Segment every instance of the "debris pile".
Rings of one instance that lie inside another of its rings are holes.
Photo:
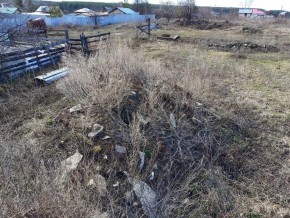
[[[208,44],[208,47],[216,50],[225,51],[235,51],[242,50],[251,51],[268,53],[271,52],[278,52],[279,50],[277,47],[269,45],[261,45],[263,46],[253,43],[248,42],[244,43],[238,42],[237,43],[233,43],[217,44]]]

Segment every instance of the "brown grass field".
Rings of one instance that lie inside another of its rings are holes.
[[[157,30],[152,31],[152,36],[135,39],[135,25],[117,25],[99,28],[70,28],[70,35],[75,38],[82,32],[89,35],[108,31],[112,33],[111,41],[101,45],[97,54],[86,57],[80,54],[64,56],[61,65],[72,69],[69,76],[47,87],[36,87],[31,76],[20,78],[8,84],[0,84],[0,205],[1,217],[186,217],[245,217],[249,218],[266,217],[290,217],[290,32],[290,23],[283,20],[251,20],[214,21],[222,24],[220,28],[202,29],[195,26],[180,26],[176,23],[160,23]],[[155,205],[146,207],[132,186],[130,178],[145,182],[156,194]],[[66,174],[61,166],[62,161],[73,155],[78,150],[83,156],[77,167]],[[96,122],[104,127],[102,134],[92,139],[87,136]],[[160,40],[155,37],[163,34],[180,35],[182,40],[178,42]],[[126,147],[126,154],[121,154],[115,151],[115,145]],[[77,112],[70,113],[69,108],[80,104],[82,109]],[[144,165],[142,161],[140,153],[144,153]],[[93,179],[96,185],[87,184]]]

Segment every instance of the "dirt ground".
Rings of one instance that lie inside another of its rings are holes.
[[[196,71],[197,77],[188,77],[188,81],[192,81],[191,88],[193,98],[202,105],[206,105],[213,110],[223,121],[215,121],[216,129],[215,133],[230,136],[231,140],[225,142],[228,146],[226,150],[220,154],[218,159],[214,161],[215,167],[213,171],[209,171],[203,174],[203,178],[208,178],[212,175],[223,175],[221,180],[223,185],[215,184],[208,185],[208,180],[191,180],[202,186],[218,188],[216,192],[202,192],[199,186],[190,184],[191,188],[189,196],[185,196],[184,201],[174,206],[177,208],[181,206],[188,209],[183,211],[176,209],[174,214],[178,217],[197,217],[202,215],[206,217],[290,217],[290,211],[290,104],[290,45],[290,23],[279,23],[255,20],[239,20],[231,22],[220,21],[212,22],[195,22],[196,28],[180,26],[174,22],[168,25],[159,25],[150,38],[145,36],[141,39],[135,39],[135,30],[134,25],[115,25],[99,28],[70,28],[70,36],[76,37],[82,32],[88,35],[110,31],[113,42],[122,39],[130,39],[130,45],[136,51],[141,51],[148,60],[156,60],[163,68],[175,73],[177,82],[173,87],[179,87],[183,81],[178,81],[179,73],[186,70]],[[89,116],[98,120],[107,128],[114,126],[106,120],[106,110],[95,116],[91,106],[84,114],[75,115],[69,118],[73,126],[69,132],[64,125],[53,125],[53,120],[66,109],[79,103],[70,99],[58,90],[54,85],[46,87],[35,87],[31,77],[20,79],[10,84],[0,84],[0,142],[24,143],[40,145],[46,166],[66,158],[74,153],[76,146],[79,142],[86,143],[80,134],[84,131],[80,125],[88,121]],[[199,204],[213,205],[216,196],[235,205],[223,208],[196,210],[202,208]],[[179,42],[161,40],[156,38],[163,34],[178,35],[182,38]],[[123,191],[112,190],[110,199],[116,198],[116,204],[121,205]],[[225,193],[229,189],[235,198],[228,201],[227,196],[219,197],[220,193]],[[120,172],[117,176],[123,185],[127,187],[120,167]],[[107,172],[109,168],[108,163],[101,165],[101,172]],[[199,199],[205,199],[200,195],[208,195],[207,202],[195,202]],[[244,31],[246,27],[261,30],[259,31]],[[104,200],[100,208],[110,208]],[[3,202],[1,210],[7,212],[7,206]],[[102,152],[109,154],[112,150],[105,148]],[[140,208],[134,209],[135,213],[141,215]],[[27,196],[32,195],[27,191],[21,194]],[[110,142],[105,142],[102,147],[109,146]],[[124,216],[121,212],[114,217]],[[95,158],[100,162],[101,156]],[[193,113],[197,116],[198,110]],[[222,172],[222,174],[212,172]]]

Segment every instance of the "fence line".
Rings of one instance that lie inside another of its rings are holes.
[[[69,35],[67,30],[63,30],[59,32],[64,33],[57,36],[64,36],[64,39],[58,39],[58,41],[54,38],[44,38],[44,45],[39,46],[35,46],[35,45],[30,48],[20,51],[12,52],[5,54],[0,54],[0,82],[6,82],[10,80],[20,76],[28,72],[32,72],[36,71],[40,69],[44,66],[51,65],[56,65],[56,63],[60,61],[62,53],[68,51],[77,50],[82,51],[85,55],[89,55],[93,52],[99,49],[99,44],[101,41],[105,41],[109,39],[111,34],[110,32],[94,35],[86,36],[84,33],[80,34],[80,39],[69,39]],[[47,35],[49,36],[49,32]]]

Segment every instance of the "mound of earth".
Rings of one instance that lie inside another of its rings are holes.
[[[248,42],[244,43],[239,42],[235,43],[217,44],[208,44],[208,47],[214,49],[222,51],[232,51],[243,50],[259,52],[266,52],[264,53],[273,52],[278,52],[279,50],[277,47],[269,45],[260,45],[253,43]]]
[[[197,29],[202,30],[220,29],[226,29],[232,26],[232,24],[227,21],[221,22],[212,22],[205,20],[193,20],[189,25]]]
[[[262,30],[250,27],[243,27],[242,30],[243,33],[255,34],[259,34],[262,33]]]

